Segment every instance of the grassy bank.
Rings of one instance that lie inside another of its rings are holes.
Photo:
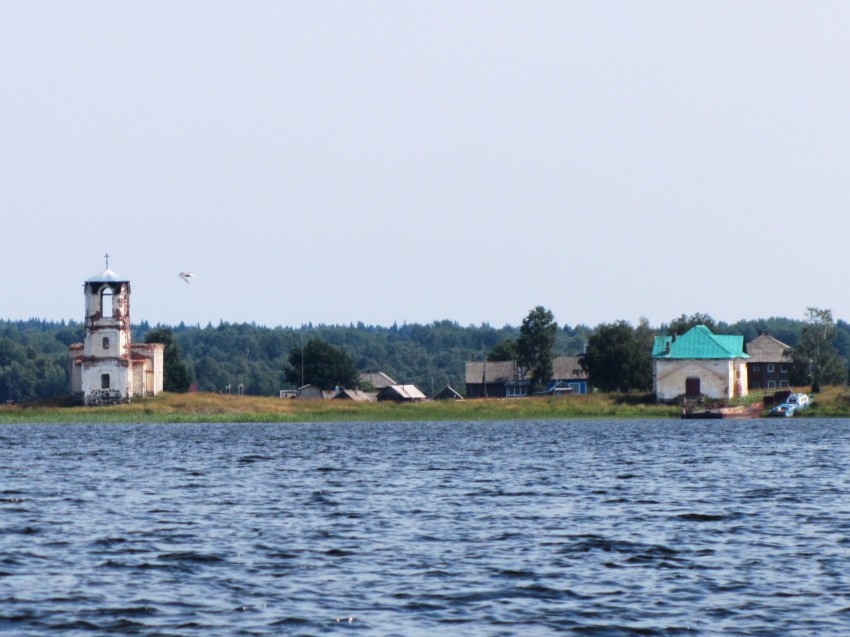
[[[0,406],[0,423],[36,422],[49,423],[134,422],[284,422],[411,421],[540,420],[575,418],[677,418],[680,410],[674,406],[656,404],[647,395],[597,394],[562,398],[492,399],[461,401],[438,401],[409,404],[381,403],[357,403],[343,400],[303,401],[264,397],[236,396],[204,393],[182,394],[164,393],[155,398],[138,399],[126,405],[90,408],[65,404],[61,402]],[[818,395],[805,416],[818,417],[850,417],[850,391],[843,387],[829,387]]]
[[[340,400],[315,400],[303,401],[264,397],[235,396],[204,393],[182,394],[163,393],[155,398],[137,399],[126,405],[89,408],[58,403],[0,406],[0,423],[31,422],[59,423],[104,422],[333,422],[356,421],[451,421],[582,418],[604,417],[625,418],[675,417],[679,414],[677,408],[650,402],[647,396],[600,394],[562,398],[541,398],[514,400],[489,399],[462,401],[433,401],[409,404],[381,403],[362,403]]]

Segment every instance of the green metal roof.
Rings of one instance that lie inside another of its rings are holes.
[[[660,336],[655,338],[652,356],[653,358],[676,359],[721,359],[750,358],[743,350],[743,336],[721,335],[715,335],[704,325],[697,325],[683,335],[673,340],[672,336]]]

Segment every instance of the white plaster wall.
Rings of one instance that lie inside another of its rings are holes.
[[[71,363],[71,394],[78,394],[82,392],[82,366],[73,361]]]
[[[101,390],[101,375],[106,373],[110,374],[110,389],[119,390],[122,397],[130,398],[131,392],[131,380],[128,368],[124,365],[119,364],[118,360],[104,360],[102,361],[84,363],[82,373],[82,390],[85,396],[91,395],[92,390]]]
[[[126,352],[126,346],[127,336],[125,332],[121,330],[116,326],[111,327],[99,327],[86,335],[85,342],[85,355],[101,358],[115,358],[119,357]],[[103,349],[103,337],[109,338],[109,349]]]
[[[700,377],[700,392],[711,398],[731,398],[734,394],[735,382],[733,361],[729,360],[656,360],[654,384],[656,396],[660,400],[671,400],[685,393],[686,387],[686,379],[690,377]]]
[[[147,395],[147,386],[146,382],[148,365],[146,361],[135,361],[132,369],[133,381],[133,386],[132,391],[133,395],[143,397]]]

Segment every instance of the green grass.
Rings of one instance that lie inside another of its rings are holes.
[[[362,403],[340,400],[298,400],[199,393],[187,394],[162,393],[155,398],[137,399],[126,405],[92,408],[71,405],[67,399],[22,405],[0,405],[0,424],[19,423],[176,423],[325,422],[375,421],[379,422],[541,420],[607,418],[679,418],[680,407],[655,403],[650,395],[601,393],[556,398],[488,399],[457,401],[434,401],[406,404],[386,403]],[[808,417],[850,417],[850,391],[845,387],[830,387],[815,396],[813,405],[804,413]]]

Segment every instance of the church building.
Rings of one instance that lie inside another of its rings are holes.
[[[127,403],[134,397],[154,396],[163,390],[164,344],[131,344],[130,299],[130,285],[128,280],[109,269],[107,254],[105,271],[86,280],[84,284],[85,306],[85,342],[71,345],[69,349],[71,360],[71,392],[86,405],[97,405]]]

